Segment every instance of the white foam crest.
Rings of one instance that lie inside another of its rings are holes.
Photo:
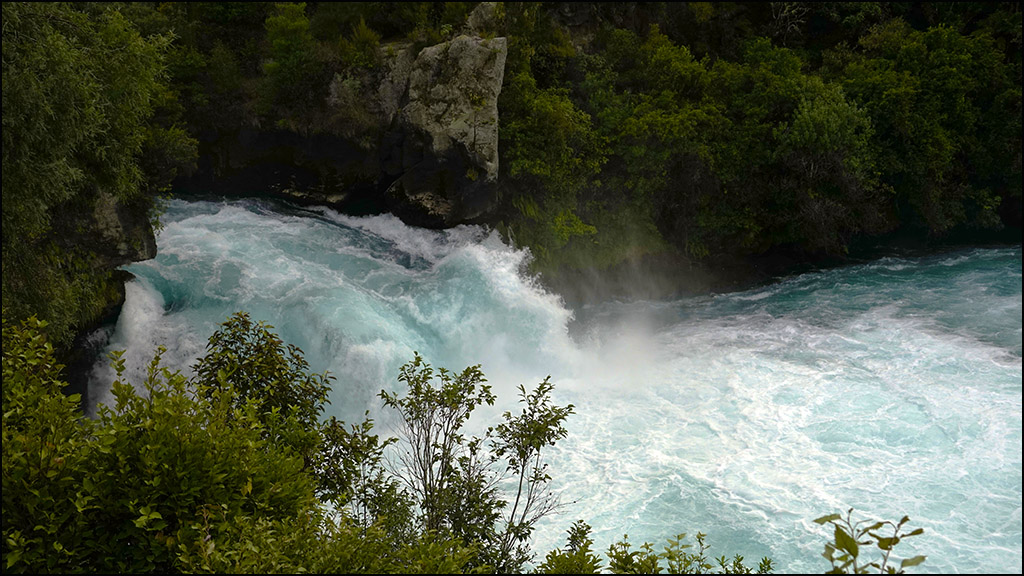
[[[954,266],[965,263],[971,260],[972,255],[966,254],[964,255],[959,255],[945,258],[941,259],[938,263],[940,265],[949,267]]]
[[[204,349],[205,339],[198,338],[181,319],[168,317],[164,313],[164,302],[160,293],[145,279],[137,279],[126,284],[126,298],[112,338],[107,347],[107,351],[124,351],[122,358],[125,364],[124,381],[138,384],[144,380],[148,366],[158,347],[162,346],[167,349],[163,356],[163,365],[188,372],[189,367]],[[116,378],[116,372],[107,360],[102,360],[94,366],[90,380],[88,414],[94,416],[99,404],[114,406],[109,386]]]
[[[421,257],[434,263],[451,253],[452,247],[475,243],[487,236],[486,230],[478,226],[462,225],[439,231],[413,228],[406,225],[396,216],[389,214],[361,217],[344,215],[328,208],[319,208],[325,217],[333,221],[358,229],[394,243],[396,250]]]

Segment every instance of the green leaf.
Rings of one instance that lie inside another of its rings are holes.
[[[858,544],[854,538],[850,536],[847,532],[838,526],[835,527],[835,539],[837,547],[847,552],[853,557],[857,557],[859,552]]]
[[[876,522],[870,526],[864,529],[863,528],[862,534],[870,532],[876,530],[884,525],[884,522]]]
[[[7,563],[6,568],[9,569],[16,564],[19,560],[22,554],[22,550],[12,550],[7,556]]]
[[[920,555],[908,559],[904,559],[901,563],[901,569],[916,566],[921,564],[926,560],[926,556]]]
[[[819,518],[814,520],[814,522],[820,525],[837,520],[841,518],[841,514],[833,513],[835,514],[830,514]]]
[[[893,546],[899,542],[899,539],[894,537],[878,537],[877,546],[882,550],[891,550]]]

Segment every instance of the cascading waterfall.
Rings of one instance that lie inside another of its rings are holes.
[[[313,370],[329,370],[335,377],[331,411],[352,422],[369,409],[385,433],[389,421],[375,397],[380,389],[398,390],[397,369],[417,351],[434,365],[457,370],[479,362],[501,403],[479,416],[483,421],[515,406],[517,385],[532,385],[551,374],[557,403],[574,403],[568,438],[552,451],[551,470],[566,509],[539,527],[534,548],[541,552],[564,544],[564,531],[579,517],[594,526],[597,550],[628,532],[631,542],[655,541],[684,532],[707,532],[713,555],[741,553],[750,561],[768,554],[783,572],[823,571],[828,565],[820,556],[827,534],[811,520],[850,507],[869,517],[895,520],[905,514],[926,533],[899,546],[901,555],[928,554],[923,571],[1021,572],[1021,248],[978,249],[925,257],[885,258],[874,263],[806,274],[746,292],[662,302],[606,303],[571,312],[523,273],[528,253],[509,248],[495,235],[473,226],[434,232],[410,228],[391,216],[352,218],[325,209],[301,210],[258,201],[173,202],[164,218],[157,259],[128,267],[135,276],[109,348],[126,350],[130,378],[136,380],[158,345],[166,346],[165,364],[187,371],[220,321],[239,309],[273,325],[283,339],[302,348]],[[109,402],[110,367],[96,365],[89,391],[93,402]]]

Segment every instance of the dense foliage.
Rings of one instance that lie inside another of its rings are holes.
[[[405,395],[381,392],[386,406],[398,411],[400,424],[395,437],[380,439],[370,419],[349,428],[334,419],[323,419],[327,375],[310,374],[299,349],[284,344],[267,326],[238,313],[219,327],[190,379],[162,367],[158,349],[142,382],[123,381],[124,363],[115,353],[114,407],[101,406],[94,420],[80,415],[77,396],[66,396],[52,349],[35,318],[15,324],[3,319],[3,378],[2,563],[8,572],[411,572],[415,573],[522,572],[536,559],[529,540],[537,520],[557,510],[544,453],[567,433],[563,425],[574,407],[552,405],[547,379],[531,391],[521,387],[521,413],[508,412],[481,437],[467,436],[463,428],[476,406],[496,400],[477,365],[457,373],[435,371],[418,356],[402,368],[398,379],[408,387]],[[661,554],[648,542],[634,549],[627,536],[609,546],[607,569],[617,573],[752,573],[741,556],[709,558],[704,534],[696,534],[697,548],[684,543],[685,533],[670,540]],[[849,514],[825,516],[817,522],[835,524],[835,541],[825,546],[834,569],[884,568],[900,539],[921,532],[899,533],[905,523],[852,524]],[[535,571],[542,573],[598,573],[605,567],[591,548],[590,526],[579,520],[569,531],[566,547],[548,552]],[[858,545],[875,544],[885,553],[881,562],[857,564]],[[773,563],[765,557],[756,572],[771,572]],[[923,556],[903,561],[901,568],[921,563]],[[877,534],[887,524],[894,530],[890,537]]]
[[[518,572],[533,558],[528,539],[537,520],[555,509],[557,503],[549,491],[544,449],[566,435],[562,423],[573,408],[552,405],[548,381],[522,394],[523,412],[507,414],[481,438],[466,438],[463,427],[476,405],[495,401],[477,366],[456,375],[442,369],[438,375],[418,357],[402,368],[399,379],[409,387],[406,396],[381,393],[403,422],[397,437],[381,441],[369,420],[348,430],[338,421],[320,419],[327,397],[307,389],[323,390],[325,375],[310,374],[298,349],[283,344],[266,326],[240,314],[230,318],[213,337],[191,380],[162,367],[158,350],[142,383],[122,381],[123,363],[115,354],[114,407],[101,406],[95,420],[82,417],[75,396],[65,396],[53,350],[34,319],[16,325],[3,321],[3,566],[10,572],[292,572],[296,571],[449,573],[470,570]],[[518,488],[502,493],[507,473]],[[396,443],[398,458],[391,462],[387,450]]]
[[[500,100],[500,201],[487,217],[518,243],[532,249],[538,268],[554,278],[561,271],[610,266],[650,254],[675,254],[697,262],[782,252],[803,261],[844,255],[857,240],[899,232],[927,239],[957,234],[978,239],[1008,226],[1019,228],[1021,187],[1021,12],[1017,3],[796,3],[500,3],[481,33],[507,37],[508,51]],[[135,212],[147,212],[147,193],[165,187],[179,167],[191,163],[198,141],[202,168],[214,176],[232,165],[232,147],[259,132],[293,135],[292,143],[329,134],[367,156],[354,173],[332,175],[344,189],[349,179],[373,181],[370,166],[388,156],[385,133],[363,95],[380,82],[397,51],[428,46],[462,34],[476,3],[169,3],[85,4],[9,3],[4,5],[4,303],[16,317],[39,314],[62,343],[117,296],[108,275],[112,258],[95,256],[89,242],[68,232],[82,225],[69,215],[89,214],[99,197],[141,201]],[[279,161],[299,163],[310,153],[304,147]]]
[[[77,6],[53,3],[3,3],[3,131],[2,190],[3,304],[10,314],[23,318],[35,314],[52,323],[50,331],[58,343],[67,345],[75,330],[94,321],[116,296],[117,286],[111,279],[111,261],[125,263],[129,253],[142,252],[142,246],[117,247],[117,235],[111,240],[113,206],[120,205],[147,229],[151,195],[166,190],[178,167],[194,160],[194,143],[166,112],[159,118],[153,114],[174,103],[163,78],[162,57],[171,36],[142,37],[126,16],[116,9],[93,5]],[[95,239],[86,229],[96,229],[90,215],[103,221]]]
[[[116,407],[102,407],[95,421],[80,416],[76,398],[64,396],[52,350],[34,320],[19,326],[3,323],[3,559],[5,571],[24,572],[292,572],[302,570],[338,572],[452,572],[463,568],[473,551],[434,532],[409,533],[401,541],[387,531],[384,519],[367,521],[344,512],[334,515],[315,494],[323,466],[311,467],[303,458],[309,440],[338,437],[325,432],[334,422],[305,428],[299,412],[272,405],[282,387],[297,390],[319,377],[294,368],[300,359],[264,327],[237,315],[210,342],[210,353],[200,364],[222,363],[223,356],[239,350],[235,342],[257,342],[248,369],[256,387],[238,391],[232,384],[233,363],[217,373],[215,383],[207,384],[201,375],[190,381],[161,367],[158,352],[143,383],[113,382]],[[366,463],[340,442],[333,447],[331,467],[346,469]],[[344,481],[336,490],[338,506],[353,497],[352,484]],[[368,428],[353,432],[366,437]],[[282,373],[296,379],[281,380]],[[315,400],[319,412],[324,401]]]
[[[519,212],[512,225],[549,267],[599,265],[640,252],[664,249],[660,239],[695,259],[783,250],[808,258],[845,254],[854,239],[902,230],[933,238],[957,230],[989,231],[1020,224],[1021,162],[1021,19],[1019,5],[835,3],[650,3],[508,9],[506,27],[521,47],[510,51],[509,73],[502,96],[503,163],[510,178],[523,180],[528,200],[513,201]],[[565,31],[593,30],[592,41],[568,40]]]
[[[784,251],[808,259],[845,254],[854,240],[900,231],[931,238],[964,231],[976,235],[1020,224],[1021,158],[1021,14],[1015,3],[796,3],[500,3],[488,33],[507,37],[509,49],[500,101],[502,209],[492,217],[519,243],[531,247],[541,269],[601,267],[654,252],[677,252],[695,261]],[[125,9],[146,33],[175,34],[169,65],[192,133],[213,149],[244,127],[275,127],[304,135],[330,133],[350,138],[374,155],[381,135],[366,126],[367,113],[357,94],[374,81],[386,55],[405,45],[426,46],[460,34],[475,3],[149,4]]]

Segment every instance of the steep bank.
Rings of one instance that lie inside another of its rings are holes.
[[[73,196],[103,190],[123,201],[162,188],[147,176],[167,172],[148,147],[175,134],[199,139],[199,170],[175,182],[178,193],[280,197],[354,214],[395,213],[407,223],[436,229],[477,222],[491,225],[516,246],[529,248],[546,283],[572,301],[727,290],[753,284],[802,268],[861,259],[861,247],[909,237],[913,242],[982,242],[1000,234],[1020,238],[1020,102],[1019,13],[994,5],[971,5],[960,12],[891,5],[867,12],[855,7],[815,5],[782,14],[764,3],[651,5],[413,3],[374,9],[373,5],[285,4],[131,5],[79,12],[80,19],[100,12],[130,35],[132,25],[167,51],[167,84],[156,89],[138,69],[146,95],[121,115],[107,93],[103,117],[84,138],[72,134],[14,162],[23,169],[61,165],[61,152],[72,150],[63,179],[74,184],[51,199],[49,185],[20,186],[7,152],[27,149],[5,139],[5,235],[15,221],[49,213]],[[5,135],[18,133],[7,110],[35,110],[73,81],[50,72],[53,94],[17,93],[18,83],[5,66]],[[31,287],[54,284],[6,265],[19,262],[12,233],[5,236],[5,279]],[[10,210],[10,191],[21,186],[25,209]],[[53,290],[36,304],[73,301]],[[100,259],[80,268],[109,270],[113,263]],[[49,249],[69,261],[67,246],[52,244]],[[62,125],[75,126],[74,118],[57,116]],[[87,316],[102,317],[102,303]],[[95,183],[73,181],[86,173]],[[47,252],[36,244],[25,253]]]
[[[169,40],[162,37],[142,37],[131,21],[114,7],[59,4],[8,3],[3,5],[3,305],[5,318],[14,322],[34,315],[46,322],[49,341],[70,361],[76,338],[115,316],[124,300],[124,276],[117,268],[157,254],[152,224],[153,195],[168,186],[178,167],[192,160],[194,142],[182,131],[155,117],[166,97],[163,57]]]
[[[235,196],[273,196],[305,204],[324,205],[353,214],[393,213],[408,223],[431,228],[444,228],[467,222],[495,221],[498,202],[498,98],[502,88],[508,40],[483,33],[493,23],[493,2],[472,13],[463,32],[449,40],[425,47],[407,41],[380,46],[379,63],[334,74],[318,104],[317,119],[299,131],[261,126],[258,118],[246,118],[246,124],[207,135],[202,144],[199,170],[190,178],[180,180],[175,187],[184,193],[222,193]]]

